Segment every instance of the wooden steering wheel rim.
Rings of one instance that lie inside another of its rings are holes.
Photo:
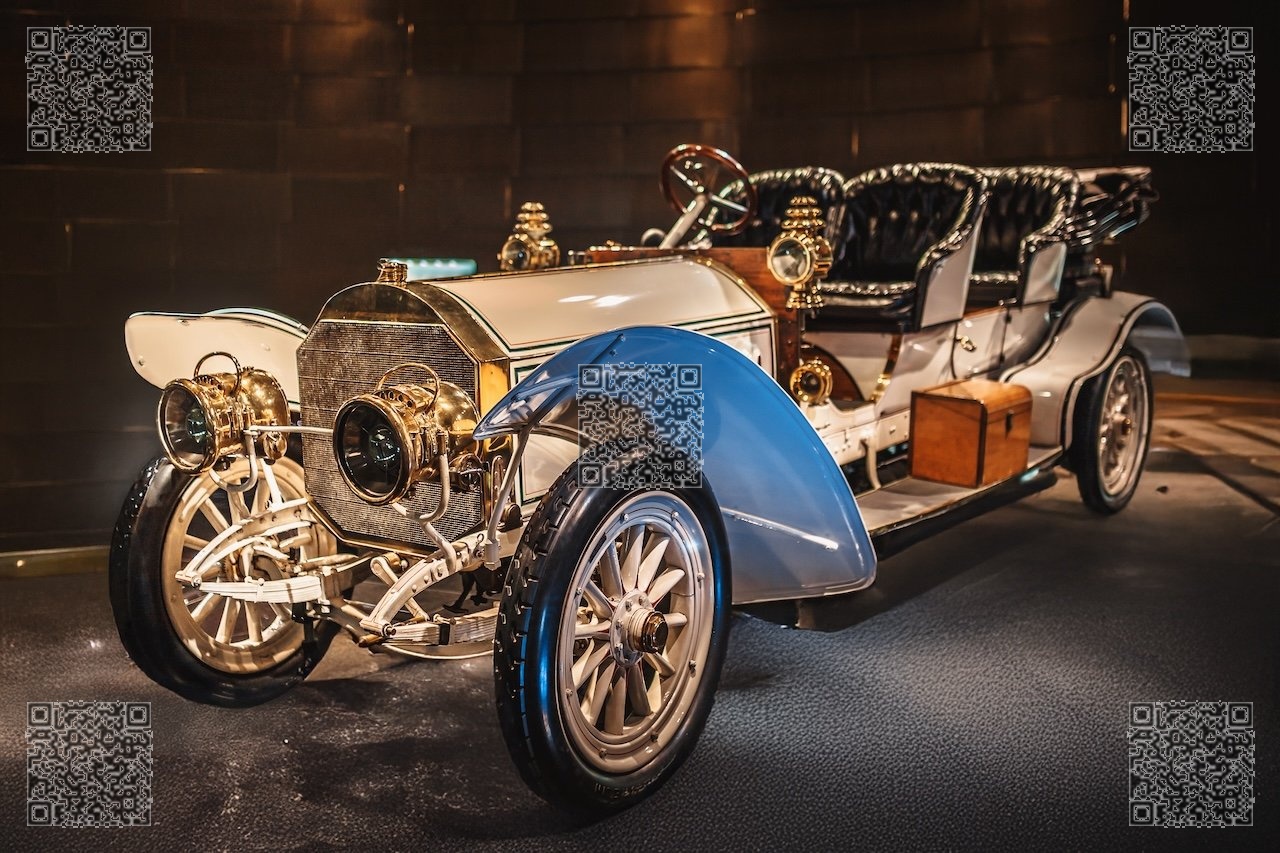
[[[758,208],[757,188],[750,182],[745,168],[726,152],[712,146],[695,143],[684,143],[675,147],[664,157],[660,172],[660,184],[663,195],[674,209],[681,212],[685,209],[676,196],[671,178],[672,170],[678,162],[689,157],[703,157],[716,162],[729,171],[731,180],[740,180],[745,187],[747,198],[746,211],[732,222],[714,223],[709,227],[711,231],[719,233],[736,234],[743,231]],[[712,188],[707,187],[708,192],[712,192]]]

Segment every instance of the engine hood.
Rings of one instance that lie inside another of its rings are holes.
[[[675,257],[435,281],[425,286],[440,289],[455,298],[475,320],[484,326],[508,356],[550,355],[583,338],[603,331],[640,324],[676,326],[701,330],[771,316],[765,304],[728,268],[706,260]]]
[[[485,412],[527,369],[584,337],[633,325],[675,326],[711,334],[771,320],[772,314],[766,305],[729,267],[701,258],[668,257],[525,272],[488,274],[462,278],[415,281],[403,285],[375,282],[351,286],[332,297],[316,319],[444,324],[480,367],[480,410]]]

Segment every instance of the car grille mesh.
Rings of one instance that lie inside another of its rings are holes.
[[[442,325],[367,321],[320,320],[312,330],[298,353],[302,423],[306,426],[332,428],[337,411],[345,401],[358,394],[370,392],[384,372],[406,361],[422,361],[437,371],[443,380],[453,382],[476,400],[477,366]],[[414,545],[418,551],[431,551],[432,547],[415,519],[417,515],[435,508],[441,491],[437,483],[419,484],[411,497],[401,501],[411,514],[405,517],[391,507],[374,507],[357,498],[340,475],[329,435],[303,434],[305,481],[312,498],[346,534],[352,537],[381,543]],[[482,519],[480,492],[455,493],[451,495],[449,512],[434,525],[446,538],[455,539],[475,527]],[[425,381],[423,371],[407,368],[390,377],[388,384]]]

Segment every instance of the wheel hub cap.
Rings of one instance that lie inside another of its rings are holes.
[[[655,653],[665,650],[668,634],[668,628],[665,618],[658,611],[650,611],[644,618],[640,626],[636,643],[642,652]]]
[[[636,665],[646,653],[662,652],[665,648],[668,635],[668,627],[664,615],[654,609],[648,597],[643,591],[633,590],[625,595],[618,605],[610,632],[612,657],[621,666],[628,667]]]

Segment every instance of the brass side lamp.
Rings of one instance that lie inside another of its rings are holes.
[[[786,305],[788,309],[801,311],[819,308],[824,303],[816,288],[816,282],[825,277],[832,265],[833,253],[829,241],[821,234],[824,226],[822,211],[813,197],[798,196],[793,198],[782,224],[782,231],[768,248],[768,263],[770,271],[778,281],[791,287]]]
[[[541,269],[558,265],[560,260],[560,252],[557,244],[545,236],[553,230],[543,204],[536,202],[525,202],[521,206],[513,232],[504,243],[498,255],[502,271],[517,271]]]

